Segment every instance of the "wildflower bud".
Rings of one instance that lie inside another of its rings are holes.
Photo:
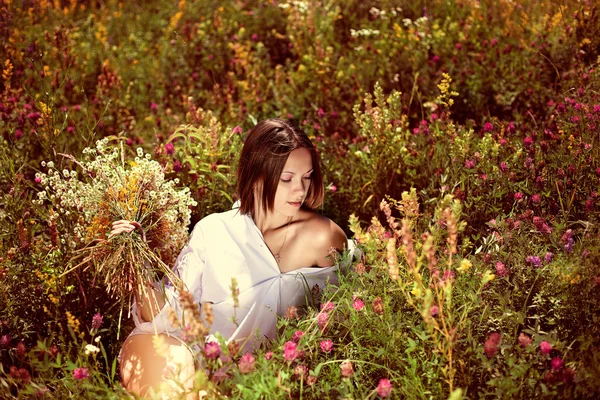
[[[523,194],[520,192],[516,192],[514,195],[514,199],[517,201],[519,201],[523,199]]]
[[[273,356],[275,354],[271,351],[269,351],[264,355],[266,360],[270,360]]]
[[[293,334],[292,339],[292,341],[296,343],[299,343],[300,339],[304,336],[304,332],[302,330],[298,330]]]
[[[227,344],[227,346],[229,354],[233,356],[234,355],[238,354],[240,347],[239,343],[235,341],[232,341]]]
[[[19,368],[18,371],[19,378],[22,382],[23,384],[27,384],[30,382],[31,378],[31,376],[28,370],[24,368]]]
[[[235,126],[232,131],[233,134],[241,134],[243,131],[241,127],[239,126]]]
[[[316,383],[317,379],[315,376],[311,375],[309,375],[306,379],[306,381],[307,385],[312,386]]]
[[[91,325],[93,329],[98,329],[102,326],[103,320],[103,316],[98,312],[93,316]]]
[[[182,170],[182,166],[179,160],[175,160],[173,164],[173,171],[176,172],[176,173],[181,171]]]
[[[541,261],[540,257],[536,256],[527,256],[525,262],[531,264],[536,268],[541,266]]]
[[[365,265],[362,263],[357,263],[354,268],[357,275],[361,275],[365,273],[366,271]]]
[[[396,248],[396,239],[393,237],[388,240],[387,248],[387,252],[388,272],[392,280],[397,280],[399,277],[399,270],[397,265]]]
[[[325,329],[329,320],[329,314],[326,312],[320,312],[317,316],[317,322],[318,324],[321,329]]]
[[[437,305],[433,305],[430,309],[430,313],[432,317],[434,317],[438,315],[439,311],[439,307]]]
[[[207,302],[207,303],[202,304],[202,311],[204,314],[204,318],[208,326],[211,326],[214,320],[214,315],[213,313],[211,304]]]
[[[1,337],[0,338],[0,347],[5,348],[9,347],[11,339],[11,336],[8,334],[6,334]]]
[[[165,150],[166,154],[170,155],[174,154],[175,148],[174,150],[174,145],[170,142],[166,144],[165,145]]]
[[[376,314],[381,315],[384,313],[384,308],[383,303],[381,297],[378,297],[373,300],[372,305],[373,310]]]
[[[23,357],[25,354],[27,350],[26,346],[25,345],[21,340],[17,345],[16,348],[17,354],[19,357]]]
[[[552,345],[548,342],[546,341],[542,341],[540,344],[540,351],[545,355],[549,354],[552,349]]]
[[[486,354],[489,358],[491,358],[495,356],[498,350],[498,347],[501,341],[501,336],[499,333],[495,332],[491,334],[490,334],[488,338],[484,344],[484,350]]]
[[[285,316],[286,319],[290,320],[294,320],[299,318],[297,308],[294,306],[289,306],[286,311]]]
[[[294,370],[294,375],[295,375],[300,378],[301,378],[308,374],[308,368],[304,365],[303,364],[296,366],[296,368]]]
[[[333,342],[330,340],[322,340],[320,343],[320,347],[322,351],[326,353],[330,353],[333,347]]]
[[[297,348],[297,344],[292,341],[289,341],[284,344],[283,350],[284,360],[291,362],[295,360],[298,356]]]
[[[77,380],[83,380],[89,378],[90,376],[88,368],[82,367],[80,368],[75,368],[75,370],[73,372],[73,377]]]
[[[332,311],[335,307],[335,305],[334,303],[329,301],[322,304],[321,305],[320,310],[326,312]]]
[[[551,360],[551,368],[554,370],[560,370],[563,366],[563,361],[559,356],[555,357]]]
[[[454,281],[455,277],[454,273],[450,270],[445,270],[442,279],[442,283],[446,283],[447,282],[451,283]]]
[[[348,378],[352,376],[354,373],[352,362],[350,360],[346,360],[342,362],[340,366],[341,374],[344,378]]]
[[[252,372],[254,369],[255,360],[253,356],[249,353],[245,353],[241,358],[238,364],[238,367],[241,374],[246,374]]]
[[[319,285],[317,284],[315,284],[311,289],[311,294],[313,298],[313,299],[317,299],[320,297],[321,293],[321,289]]]
[[[352,306],[356,311],[360,311],[364,308],[364,304],[363,300],[357,297],[358,298],[355,298],[352,304]]]
[[[522,332],[519,334],[518,341],[520,346],[524,348],[528,347],[531,344],[532,340],[529,336]]]
[[[498,261],[495,266],[497,276],[503,277],[507,275],[508,273],[504,263],[503,263],[500,261]]]
[[[220,356],[221,352],[221,349],[219,343],[214,341],[210,341],[212,342],[207,342],[204,347],[204,356],[208,359],[212,359],[212,360],[216,359]]]
[[[392,385],[390,381],[384,378],[379,381],[379,383],[377,387],[377,394],[383,398],[389,397],[391,394],[392,389]]]

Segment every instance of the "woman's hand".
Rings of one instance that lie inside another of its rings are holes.
[[[118,220],[120,221],[113,222],[111,232],[108,238],[109,239],[113,238],[112,237],[122,233],[130,233],[137,228],[132,224],[132,222],[125,220]]]

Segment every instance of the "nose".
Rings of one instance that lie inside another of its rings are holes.
[[[305,179],[301,179],[298,183],[294,185],[293,189],[293,193],[296,195],[300,194],[302,198],[303,198],[306,191],[308,184],[303,180]]]

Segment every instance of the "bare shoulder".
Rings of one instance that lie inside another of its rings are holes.
[[[328,258],[330,248],[334,248],[341,252],[344,250],[347,244],[347,238],[343,230],[332,220],[313,211],[304,211],[302,218],[301,238],[306,243],[311,245],[306,247],[314,249],[314,265],[323,266],[329,266],[333,264]]]

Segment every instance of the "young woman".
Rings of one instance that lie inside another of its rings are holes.
[[[323,203],[324,189],[317,150],[303,131],[286,120],[270,119],[258,123],[250,132],[243,147],[237,173],[237,201],[232,210],[207,216],[195,225],[188,243],[178,257],[174,269],[198,303],[211,303],[214,315],[211,332],[219,332],[230,341],[237,341],[249,350],[264,337],[275,338],[277,315],[283,315],[289,306],[300,306],[305,304],[305,289],[317,284],[323,287],[328,280],[336,280],[335,268],[314,268],[334,266],[329,256],[331,248],[342,251],[349,243],[342,229],[329,219],[313,211]],[[120,357],[123,385],[131,391],[142,395],[162,382],[165,367],[179,370],[179,380],[188,382],[190,388],[195,368],[192,353],[180,338],[181,328],[169,325],[166,308],[171,307],[181,316],[177,291],[171,286],[155,286],[153,299],[139,299],[132,309],[136,328],[124,343]],[[157,334],[162,335],[170,348],[166,359],[155,352],[152,337]],[[134,227],[127,221],[114,222],[111,235],[132,231]],[[236,278],[239,289],[239,306],[234,309],[231,291],[232,278]]]

